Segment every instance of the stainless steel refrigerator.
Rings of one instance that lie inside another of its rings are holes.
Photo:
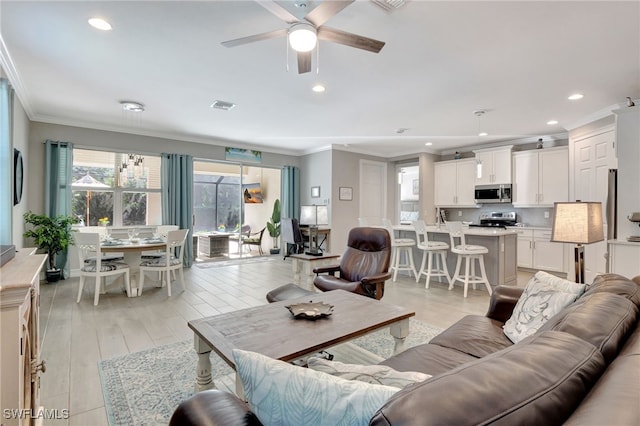
[[[609,169],[608,176],[608,181],[606,207],[607,240],[617,239],[617,169]],[[609,253],[607,248],[606,261],[606,270],[609,274],[610,270]]]

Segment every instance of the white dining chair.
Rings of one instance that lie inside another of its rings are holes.
[[[389,219],[383,218],[382,220],[384,229],[385,227],[390,235],[392,246],[391,261],[391,265],[389,269],[393,271],[393,276],[392,281],[396,282],[397,275],[398,271],[406,270],[405,271],[413,272],[414,277],[417,275],[413,258],[413,247],[416,246],[416,240],[409,238],[396,238],[393,227]],[[405,261],[403,263],[403,253]]]
[[[74,237],[79,258],[80,272],[80,280],[77,298],[77,303],[80,302],[86,277],[90,277],[95,279],[94,305],[98,305],[99,297],[105,283],[102,281],[107,277],[124,274],[124,279],[127,296],[131,298],[130,271],[129,265],[123,262],[115,261],[103,261],[100,245],[100,233],[77,233]],[[93,256],[94,261],[86,261]]]
[[[165,253],[163,257],[154,259],[144,259],[140,265],[140,282],[138,290],[138,296],[141,296],[144,287],[145,271],[150,271],[159,272],[162,285],[167,287],[167,291],[169,298],[171,295],[171,272],[178,271],[180,281],[183,291],[185,290],[183,267],[184,246],[188,232],[187,228],[179,230],[171,231],[167,233]]]
[[[451,252],[458,255],[455,272],[449,286],[449,290],[453,289],[455,281],[461,281],[464,286],[464,297],[467,298],[468,284],[472,283],[474,290],[476,287],[476,283],[484,283],[490,296],[492,293],[492,289],[486,274],[484,259],[484,254],[488,254],[488,248],[484,246],[466,244],[466,239],[462,222],[456,221],[447,221],[446,225],[450,236]],[[465,270],[464,275],[460,275],[461,263],[464,258],[465,264]],[[477,276],[475,270],[475,262],[478,262],[481,275]]]
[[[101,241],[105,239],[108,235],[107,228],[103,226],[85,226],[76,228],[78,232],[87,233],[99,233]],[[103,262],[107,261],[123,261],[124,257],[124,253],[102,253],[101,259]],[[95,262],[95,255],[93,256],[88,256],[84,262]]]
[[[416,282],[419,281],[422,275],[426,276],[425,288],[429,288],[430,281],[431,277],[446,277],[448,285],[451,285],[451,277],[449,274],[446,261],[446,257],[449,249],[449,244],[438,241],[429,241],[427,229],[424,220],[418,220],[412,222],[414,228],[416,233],[417,241],[417,248],[423,251],[423,255],[420,268],[416,276]],[[434,256],[435,258],[435,266],[434,263]]]

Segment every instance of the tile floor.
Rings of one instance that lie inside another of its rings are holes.
[[[67,420],[51,420],[46,424],[99,426],[107,423],[97,364],[99,360],[187,339],[192,339],[193,335],[186,321],[230,311],[265,304],[265,292],[293,280],[291,259],[283,260],[281,256],[272,256],[257,261],[253,258],[232,266],[218,266],[213,263],[199,264],[185,271],[186,291],[182,292],[179,283],[173,282],[172,298],[167,298],[166,289],[154,288],[151,280],[146,280],[145,290],[142,297],[128,298],[115,285],[100,297],[99,306],[93,307],[93,285],[86,286],[80,304],[75,302],[78,289],[78,278],[72,278],[54,285],[43,283],[41,287],[41,323],[42,359],[46,360],[48,370],[41,378],[41,399],[44,406],[53,409],[68,409],[71,417]],[[406,306],[416,311],[416,318],[440,327],[446,327],[468,314],[484,314],[488,306],[488,295],[485,289],[469,290],[469,297],[464,300],[460,286],[449,292],[446,285],[432,282],[430,289],[424,289],[424,279],[419,283],[407,276],[401,276],[396,283],[388,281],[383,302]],[[531,274],[523,271],[519,276],[519,285],[525,285]]]

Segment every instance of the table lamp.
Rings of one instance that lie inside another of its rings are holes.
[[[328,225],[328,206],[324,205],[309,205],[307,206],[301,206],[300,225],[309,225],[310,250],[304,253],[308,255],[318,256],[322,256],[322,252],[318,247],[317,237],[318,235],[318,225]]]
[[[603,227],[602,207],[600,202],[585,202],[577,201],[575,202],[558,202],[554,203],[554,212],[551,241],[577,244],[574,250],[575,258],[575,281],[578,283],[584,283],[584,248],[583,244],[588,244],[604,240]]]

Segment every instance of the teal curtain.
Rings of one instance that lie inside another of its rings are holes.
[[[281,207],[282,217],[289,218],[299,218],[300,209],[299,172],[299,168],[292,166],[285,166],[282,168],[281,179]]]
[[[193,245],[192,236],[193,204],[192,200],[193,186],[193,159],[191,155],[171,154],[162,153],[161,167],[162,209],[162,216],[163,224],[172,225],[177,225],[182,229],[189,229],[184,249],[184,265],[189,268],[193,262]]]
[[[59,215],[72,216],[71,192],[72,176],[73,154],[73,144],[69,142],[63,142],[47,140],[45,145],[45,213],[50,217],[55,217]],[[63,269],[62,278],[69,276],[69,265],[68,261],[67,250],[56,255],[56,267]]]
[[[13,166],[12,116],[13,108],[13,96],[14,92],[7,79],[2,78],[0,81],[0,180],[2,187],[0,198],[0,244],[5,245],[9,245],[13,244],[12,227],[13,195],[13,178],[12,174]]]

